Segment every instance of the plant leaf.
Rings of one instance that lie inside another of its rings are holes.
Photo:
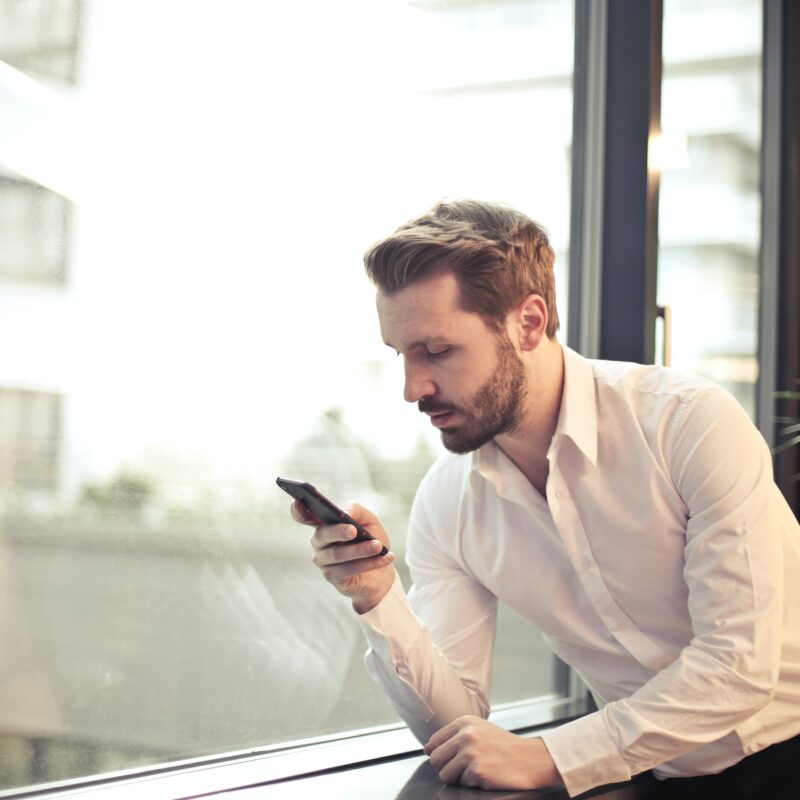
[[[787,450],[796,445],[800,442],[800,435],[799,435],[780,445],[776,447],[772,450],[773,455],[776,455]]]

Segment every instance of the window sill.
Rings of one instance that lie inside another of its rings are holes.
[[[263,748],[149,768],[98,776],[67,783],[43,785],[0,792],[0,798],[46,797],[50,799],[112,800],[131,800],[145,796],[152,800],[172,800],[201,796],[321,774],[347,767],[364,766],[388,759],[411,755],[421,756],[421,746],[406,727],[394,726],[344,734],[337,739],[309,740],[273,748]],[[492,712],[489,720],[507,729],[521,732],[579,716],[590,710],[589,699],[569,697],[549,697],[505,705]]]

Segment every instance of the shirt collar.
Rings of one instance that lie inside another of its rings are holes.
[[[560,436],[568,436],[594,466],[597,461],[597,422],[594,377],[592,366],[588,360],[566,346],[562,345],[564,361],[564,386],[558,423],[554,436],[554,442]]]
[[[480,477],[486,478],[493,483],[498,450],[496,445],[493,439],[470,454],[470,472],[469,477],[472,489],[476,492]]]
[[[564,365],[564,385],[558,422],[553,438],[553,445],[560,436],[569,436],[593,466],[597,464],[597,423],[594,378],[593,369],[589,361],[565,345],[562,346]],[[491,478],[497,467],[498,448],[492,440],[470,454],[470,480],[474,490],[477,476]]]

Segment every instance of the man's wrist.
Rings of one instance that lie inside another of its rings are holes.
[[[532,741],[536,747],[537,760],[544,774],[540,773],[539,779],[547,782],[540,785],[557,786],[563,786],[564,782],[556,764],[549,751],[544,741],[541,737],[535,737]]]
[[[367,600],[352,600],[352,607],[357,614],[362,615],[376,607],[382,598],[375,601]]]
[[[391,584],[382,591],[366,597],[361,598],[352,598],[352,607],[357,614],[362,615],[374,609],[384,598],[388,593],[391,588]]]

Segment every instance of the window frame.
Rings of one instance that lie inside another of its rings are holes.
[[[170,800],[211,794],[308,776],[346,767],[356,767],[388,758],[398,758],[422,754],[421,746],[403,723],[389,725],[223,754],[22,788],[0,791],[0,798],[46,797],[52,800],[87,798],[94,800],[133,800],[145,796],[152,800]],[[553,695],[504,704],[492,711],[488,720],[507,730],[520,734],[528,734],[583,715],[594,709],[588,691],[574,672],[570,671],[570,688],[567,696]]]

